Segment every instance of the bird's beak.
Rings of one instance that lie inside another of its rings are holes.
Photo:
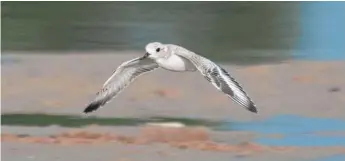
[[[140,59],[144,59],[148,57],[149,57],[149,53],[146,52],[145,55]]]

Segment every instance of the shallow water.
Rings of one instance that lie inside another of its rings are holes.
[[[217,124],[218,123],[205,120],[182,118],[171,118],[161,117],[139,118],[104,118],[89,116],[82,117],[78,116],[68,115],[59,115],[37,114],[2,114],[1,117],[1,124],[4,125],[17,126],[15,125],[26,126],[44,126],[57,125],[65,127],[79,127],[88,125],[92,124],[112,126],[138,126],[146,123],[175,122],[179,122],[188,126],[195,126],[199,125],[210,126]]]
[[[299,24],[300,28],[300,34],[298,39],[296,42],[296,48],[301,53],[295,58],[299,59],[314,60],[345,60],[345,46],[344,48],[345,40],[345,2],[311,2],[301,2],[300,5],[300,20]]]
[[[269,134],[280,135],[283,136],[278,138],[264,137],[256,138],[256,142],[267,145],[297,146],[345,146],[345,120],[341,120],[322,118],[313,118],[300,116],[290,115],[282,115],[269,118],[265,120],[253,122],[245,122],[239,123],[233,122],[225,123],[215,129],[221,130],[250,131],[257,133],[266,135]],[[320,134],[323,133],[330,133],[330,132],[334,134]],[[342,134],[335,135],[337,132]]]

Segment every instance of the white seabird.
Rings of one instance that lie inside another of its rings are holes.
[[[257,108],[251,99],[236,80],[228,74],[228,72],[210,60],[184,48],[177,45],[169,44],[164,44],[157,42],[152,42],[145,46],[146,52],[144,56],[127,61],[121,64],[104,84],[101,90],[96,94],[96,98],[84,109],[84,113],[88,113],[94,111],[103,106],[112,99],[140,75],[161,67],[166,70],[178,72],[185,72],[187,71],[192,72],[197,70],[220,91],[224,93],[233,100],[243,107],[252,112],[257,113]]]

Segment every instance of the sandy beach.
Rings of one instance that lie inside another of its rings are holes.
[[[344,120],[345,116],[345,61],[286,61],[272,64],[247,65],[221,64],[245,89],[257,105],[259,113],[255,114],[248,112],[218,91],[203,78],[198,72],[188,73],[181,73],[171,72],[160,69],[154,72],[141,76],[116,98],[102,109],[93,113],[88,117],[107,118],[134,118],[147,119],[155,117],[198,119],[219,122],[256,122],[283,115],[290,115],[313,118]],[[40,161],[51,160],[72,160],[76,161],[100,160],[104,161],[115,160],[123,161],[146,160],[279,160],[311,160],[334,156],[339,157],[345,157],[345,146],[310,146],[306,147],[294,146],[273,146],[263,145],[255,141],[261,134],[248,130],[232,130],[218,131],[208,127],[200,125],[196,127],[174,128],[153,127],[148,125],[132,126],[125,125],[121,126],[85,125],[78,127],[65,127],[54,124],[54,120],[49,126],[31,126],[19,125],[26,120],[15,120],[10,124],[3,124],[11,121],[2,120],[2,160],[36,160]],[[1,79],[1,100],[2,119],[11,114],[22,114],[71,115],[76,117],[76,121],[80,118],[85,118],[82,113],[88,102],[92,100],[104,82],[118,66],[122,62],[141,55],[137,52],[85,54],[71,52],[64,54],[30,54],[10,53],[2,54]],[[333,137],[336,134],[344,139],[344,130],[330,131]],[[275,137],[266,135],[263,137]],[[14,125],[15,121],[20,122]]]

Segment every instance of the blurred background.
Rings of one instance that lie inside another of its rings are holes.
[[[330,59],[344,58],[345,51],[344,46],[345,37],[344,2],[339,2],[2,2],[2,31],[2,51],[22,50],[27,51],[72,51],[79,50],[83,51],[96,50],[142,50],[147,43],[154,41],[179,44],[215,59],[236,62],[249,62],[272,61],[300,57]]]
[[[1,2],[1,115],[3,155],[4,160],[90,160],[161,160],[163,156],[168,160],[188,160],[192,157],[202,160],[227,160],[232,159],[255,160],[297,160],[334,159],[345,160],[345,107],[345,2],[339,2]],[[140,77],[115,99],[100,110],[87,117],[81,113],[89,101],[93,99],[103,83],[122,62],[143,55],[145,44],[154,41],[183,46],[218,63],[237,79],[258,106],[259,114],[250,113],[219,92],[198,73],[178,73],[161,70]],[[166,123],[171,126],[184,126],[179,129],[165,129],[151,123]],[[148,142],[162,143],[170,146],[144,144]],[[219,153],[219,151],[229,151],[233,153]],[[98,144],[103,146],[88,146]]]

